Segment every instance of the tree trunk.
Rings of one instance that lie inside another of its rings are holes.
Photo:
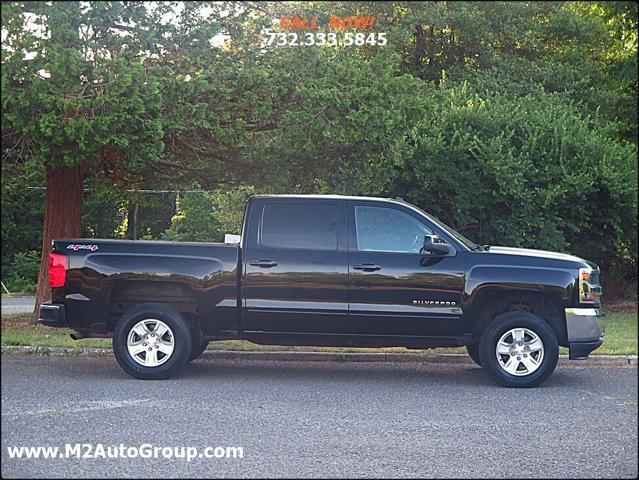
[[[36,303],[32,318],[36,322],[39,316],[40,304],[51,299],[51,290],[48,282],[49,254],[51,250],[51,243],[53,239],[80,237],[82,232],[82,215],[84,180],[84,165],[69,167],[65,166],[59,167],[46,166],[46,193],[41,262],[36,295]]]
[[[438,85],[440,79],[436,73],[436,56],[439,51],[437,43],[435,37],[434,27],[432,25],[429,30],[429,42],[430,50],[428,74],[423,78],[429,81],[436,81]]]
[[[412,64],[413,73],[421,78],[422,77],[421,73],[425,46],[424,43],[424,30],[422,25],[418,25],[416,29],[415,36],[415,49],[413,59],[413,66]]]
[[[133,240],[137,240],[137,221],[139,206],[136,202],[131,200],[128,202],[127,215],[127,229],[126,238]]]

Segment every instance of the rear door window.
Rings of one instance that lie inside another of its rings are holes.
[[[338,205],[321,203],[270,203],[263,207],[259,245],[266,247],[323,250],[336,250],[338,243]]]

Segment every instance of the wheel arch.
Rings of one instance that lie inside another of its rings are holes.
[[[482,306],[473,312],[471,329],[473,341],[477,341],[485,328],[498,315],[512,311],[527,311],[538,316],[548,323],[557,336],[560,345],[567,346],[567,334],[563,301],[560,295],[544,291],[517,289],[508,290],[499,288],[484,290],[476,301]]]
[[[188,283],[176,281],[148,280],[123,280],[115,281],[112,287],[108,312],[107,327],[109,331],[114,331],[116,325],[125,313],[135,307],[145,304],[154,304],[169,308],[183,316],[192,330],[201,330],[199,308],[196,294]]]

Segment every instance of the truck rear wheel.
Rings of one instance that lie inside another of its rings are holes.
[[[479,344],[478,342],[466,346],[467,353],[468,353],[471,358],[477,365],[481,366],[481,361],[479,355]]]
[[[188,361],[192,361],[200,357],[207,347],[209,342],[207,341],[201,341],[199,344],[193,343],[192,348],[191,354]]]
[[[192,337],[191,353],[188,361],[190,362],[198,358],[204,351],[208,345],[208,341],[205,341],[203,334],[199,326],[196,325],[191,328],[191,339]]]
[[[521,311],[514,311],[499,315],[487,326],[482,335],[479,346],[479,353],[481,364],[494,380],[502,386],[520,388],[528,388],[537,386],[544,382],[552,373],[556,367],[559,355],[559,348],[557,336],[551,327],[541,318],[533,313]]]
[[[113,338],[113,348],[116,359],[120,365],[128,374],[141,379],[165,379],[171,377],[189,360],[192,346],[192,339],[190,330],[182,315],[169,308],[162,305],[149,303],[136,306],[125,313],[116,326]]]

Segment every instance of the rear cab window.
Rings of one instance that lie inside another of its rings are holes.
[[[263,206],[258,237],[258,244],[263,247],[317,250],[337,250],[339,243],[339,207],[338,203],[302,202],[268,202]]]

